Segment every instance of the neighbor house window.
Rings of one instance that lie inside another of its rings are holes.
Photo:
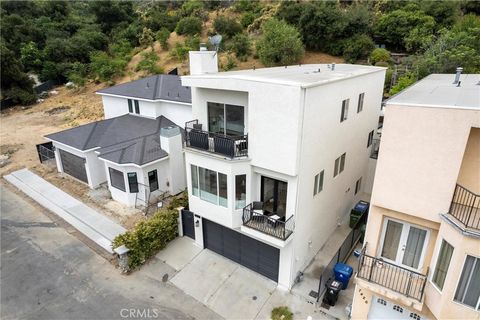
[[[244,107],[242,106],[218,103],[209,102],[207,103],[208,111],[208,129],[210,132],[233,136],[244,135],[244,131],[245,127],[244,122]]]
[[[343,154],[335,160],[334,171],[334,175],[332,176],[336,177],[339,174],[344,171],[346,158],[346,153]]]
[[[462,272],[457,288],[454,298],[454,300],[461,303],[469,306],[479,311],[480,297],[480,258],[475,257],[467,255]]]
[[[369,131],[367,143],[367,148],[371,146],[373,141],[374,131],[373,129],[370,133]]]
[[[125,184],[123,172],[119,171],[109,167],[109,171],[111,186],[121,190],[124,191],[125,191]]]
[[[364,97],[365,93],[360,93],[362,94],[359,94],[357,110],[357,113],[361,112],[363,109]]]
[[[137,175],[136,172],[130,172],[126,174],[128,179],[129,189],[130,193],[138,193],[139,190],[138,187]]]
[[[140,114],[139,101],[137,100],[128,99],[128,107],[129,113],[133,113]]]
[[[245,207],[246,205],[246,175],[244,174],[242,175],[236,175],[235,178],[235,209],[241,209]]]
[[[203,200],[216,204],[221,206],[228,207],[227,194],[228,194],[227,181],[227,177],[225,174],[219,173],[215,171],[191,165],[192,171],[192,194],[199,197]]]
[[[139,102],[138,100],[134,100],[135,112],[136,114],[140,114]]]
[[[362,178],[361,176],[356,182],[355,187],[355,193],[354,193],[355,195],[361,190]]]
[[[323,189],[324,174],[324,170],[323,169],[320,173],[315,176],[314,185],[314,195],[315,195],[322,191]]]
[[[348,113],[349,99],[346,99],[342,101],[342,105],[341,114],[340,122],[342,122],[346,120],[348,115]]]
[[[453,252],[454,249],[447,241],[443,240],[442,241],[441,247],[439,252],[435,269],[433,276],[432,281],[441,291],[444,285],[445,280]]]
[[[153,170],[149,172],[148,173],[148,177],[150,192],[153,191],[158,190],[159,188],[158,181],[157,170]]]
[[[128,99],[128,107],[129,113],[133,113],[133,103],[131,99]]]

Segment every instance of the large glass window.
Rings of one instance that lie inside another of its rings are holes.
[[[236,136],[244,134],[244,107],[240,106],[225,104],[218,103],[208,102],[207,106],[208,108],[208,129],[210,132],[223,134],[228,135]]]
[[[198,196],[203,200],[219,205],[226,207],[228,207],[228,195],[227,178],[226,174],[218,173],[215,171],[192,165],[191,166],[192,195]]]
[[[119,171],[109,167],[110,182],[112,186],[123,191],[125,191],[125,184],[123,172]]]
[[[154,191],[159,189],[158,181],[157,170],[153,170],[149,172],[148,171],[148,176],[150,192]]]
[[[245,207],[246,205],[246,175],[236,175],[235,178],[235,209],[241,209]]]
[[[462,272],[457,288],[454,298],[455,302],[456,301],[474,308],[477,310],[479,309],[480,299],[480,258],[472,257],[474,256],[467,255]]]
[[[138,187],[137,175],[136,172],[130,172],[128,173],[127,174],[128,180],[130,193],[138,193],[139,190]]]
[[[439,252],[435,269],[432,281],[439,289],[443,289],[444,284],[453,252],[454,249],[447,241],[443,240],[442,241],[441,247]]]

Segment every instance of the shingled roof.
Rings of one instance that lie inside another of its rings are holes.
[[[121,84],[97,91],[98,94],[103,95],[111,95],[152,100],[164,100],[187,103],[191,103],[191,87],[182,86],[180,76],[174,75],[160,74]]]
[[[165,157],[169,154],[161,148],[160,137],[160,129],[172,126],[176,126],[172,121],[162,116],[152,119],[127,114],[122,116],[99,121],[84,125],[45,136],[46,138],[69,146],[83,151],[98,148],[99,158],[111,161],[120,164],[133,164],[142,165]]]

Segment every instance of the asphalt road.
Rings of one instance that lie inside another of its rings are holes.
[[[195,319],[219,319],[218,315],[174,286],[161,280],[164,271],[158,269],[158,277],[139,271],[127,276],[121,274],[114,266],[67,231],[61,223],[54,222],[45,211],[10,190],[0,183],[1,193],[1,263],[0,267],[1,319]]]

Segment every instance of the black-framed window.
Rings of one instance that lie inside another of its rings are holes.
[[[246,175],[244,174],[242,175],[236,175],[235,178],[235,209],[241,209],[245,207],[246,205]]]
[[[191,165],[192,195],[200,197],[200,199],[225,207],[228,207],[228,194],[227,175],[211,170],[204,168]]]
[[[341,114],[340,122],[347,120],[348,115],[349,99],[346,99],[342,101],[342,105]]]
[[[110,167],[109,166],[109,170],[110,180],[111,186],[123,191],[125,191],[125,184],[123,172],[117,170]]]
[[[357,113],[361,112],[363,109],[364,97],[365,93],[360,93],[362,94],[359,94],[357,110]]]
[[[314,187],[314,195],[315,195],[322,191],[323,189],[324,174],[324,170],[323,169],[320,173],[315,176]]]
[[[335,160],[334,171],[334,172],[333,176],[335,177],[339,174],[344,171],[346,159],[346,153],[343,154]]]
[[[148,171],[148,176],[150,192],[153,191],[157,190],[159,189],[158,182],[157,170],[156,169],[149,172]]]
[[[235,105],[225,104],[219,103],[209,102],[207,103],[208,113],[208,130],[211,132],[234,136],[243,135],[245,130],[244,113],[244,107]]]
[[[129,187],[130,194],[131,193],[138,193],[139,190],[138,187],[137,173],[135,172],[129,172],[128,171],[127,176]]]
[[[368,135],[367,148],[371,146],[373,142],[374,130],[372,130]]]
[[[354,193],[355,195],[361,190],[362,178],[361,176],[356,182],[355,187],[355,193]]]
[[[135,112],[136,114],[140,114],[139,102],[138,100],[134,100]]]
[[[133,104],[132,99],[128,99],[128,109],[129,113],[133,113]]]
[[[455,293],[454,300],[458,302],[469,306],[479,311],[480,303],[480,258],[478,258],[473,256],[467,255],[463,268],[461,276]]]

